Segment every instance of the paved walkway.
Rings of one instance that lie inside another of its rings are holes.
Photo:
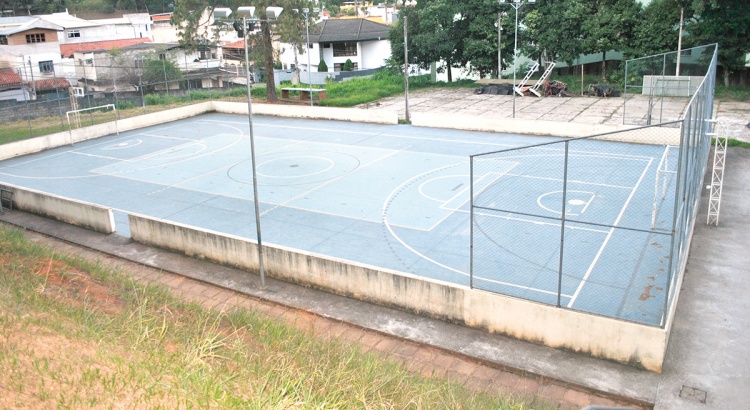
[[[574,122],[582,125],[595,124],[623,125],[623,112],[629,123],[646,124],[648,96],[628,96],[626,106],[623,98],[578,97],[565,98],[549,97],[545,98],[523,97],[516,97],[516,118]],[[444,113],[484,116],[494,118],[512,118],[513,97],[501,95],[476,95],[473,88],[456,88],[454,89],[423,89],[410,92],[410,113],[421,112]],[[715,106],[716,117],[719,121],[719,130],[731,138],[750,142],[750,102],[728,102],[724,103],[716,101]],[[680,118],[688,102],[687,98],[667,98],[664,102],[656,105],[653,112],[654,120],[661,116],[663,121],[672,121]],[[381,99],[376,103],[363,104],[359,108],[398,111],[400,118],[404,118],[405,105],[403,95]]]

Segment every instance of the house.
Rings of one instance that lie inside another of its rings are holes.
[[[0,100],[9,100],[24,101],[30,99],[30,95],[27,88],[22,80],[21,76],[13,68],[0,68]]]
[[[101,42],[102,48],[93,50],[86,49],[74,52],[75,67],[78,86],[84,88],[85,93],[137,91],[147,80],[143,78],[147,60],[169,60],[182,72],[183,78],[177,82],[169,82],[169,89],[192,88],[207,88],[222,87],[225,75],[219,68],[219,59],[201,59],[201,51],[188,51],[178,44],[174,43],[167,44],[144,42],[116,48],[111,46],[118,41]],[[152,86],[157,89],[167,89],[160,77],[159,81]]]
[[[52,79],[56,85],[59,78],[75,79],[75,70],[72,64],[66,64],[66,45],[88,43],[107,40],[130,39],[134,38],[150,40],[150,17],[144,13],[126,15],[120,18],[96,20],[83,20],[65,12],[47,15],[0,18],[0,67],[14,68],[25,82],[33,82],[37,80]],[[32,98],[36,98],[36,93],[32,93]]]
[[[293,68],[296,60],[299,67],[308,71],[306,51],[310,53],[310,71],[316,71],[320,61],[324,60],[330,73],[342,71],[345,62],[350,59],[354,65],[354,70],[375,69],[384,66],[386,60],[391,54],[390,42],[388,38],[389,26],[361,18],[353,19],[330,19],[322,21],[310,28],[309,42],[306,49],[301,53],[295,56],[297,50],[290,44],[282,44],[281,64],[285,68]]]

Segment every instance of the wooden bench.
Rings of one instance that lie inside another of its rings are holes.
[[[282,98],[289,99],[289,91],[298,91],[300,95],[300,100],[306,101],[310,99],[311,93],[316,94],[318,100],[326,100],[326,89],[293,88],[281,88]]]

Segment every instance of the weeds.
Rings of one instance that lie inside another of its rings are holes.
[[[162,287],[140,285],[123,274],[84,260],[57,253],[28,242],[16,231],[0,227],[0,269],[0,337],[4,347],[0,352],[0,385],[6,386],[0,401],[0,407],[26,407],[49,408],[61,407],[238,408],[265,409],[310,408],[415,408],[518,409],[551,407],[531,401],[517,401],[504,397],[473,393],[460,385],[436,377],[425,378],[406,371],[398,364],[362,350],[359,345],[320,339],[307,332],[261,317],[253,311],[236,309],[225,312],[207,310],[175,298]]]

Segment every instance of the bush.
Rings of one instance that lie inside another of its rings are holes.
[[[354,65],[351,59],[347,59],[344,64],[342,68],[343,71],[353,71],[354,69]]]
[[[321,59],[318,65],[318,72],[328,72],[328,68],[327,65],[323,59]]]
[[[125,110],[135,108],[135,104],[131,101],[118,101],[115,107],[119,110]]]

